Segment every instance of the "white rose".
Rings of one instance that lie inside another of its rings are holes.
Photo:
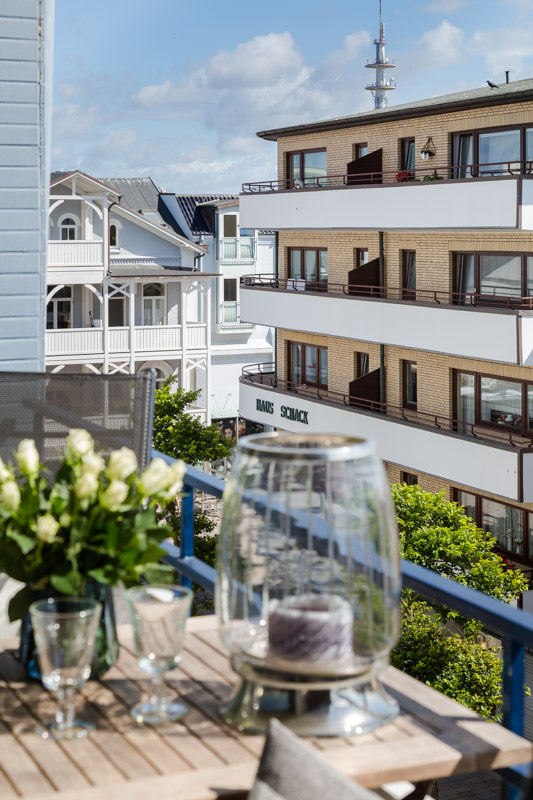
[[[14,480],[9,480],[2,484],[0,488],[0,499],[3,505],[8,509],[15,512],[20,506],[20,492],[17,484]]]
[[[22,473],[29,477],[36,476],[39,471],[39,454],[36,448],[34,441],[29,439],[25,439],[20,442],[17,451],[15,455]]]
[[[67,438],[66,455],[69,460],[77,460],[81,458],[85,455],[93,451],[94,445],[91,435],[85,429],[71,429]]]
[[[82,461],[82,473],[89,473],[95,475],[99,475],[103,470],[105,466],[104,458],[91,452],[90,452],[83,456]]]
[[[75,483],[74,488],[75,493],[78,499],[85,499],[91,496],[97,491],[99,483],[96,475],[89,472],[84,472]]]
[[[113,452],[110,455],[106,473],[110,480],[124,480],[134,473],[137,469],[138,464],[136,455],[132,450],[126,447],[122,447],[121,449]]]
[[[174,477],[171,469],[162,458],[156,458],[151,461],[149,465],[141,475],[139,482],[139,488],[142,494],[146,496],[150,496],[164,492],[174,481]]]
[[[181,492],[183,485],[183,479],[186,472],[186,465],[183,461],[179,460],[170,466],[173,482],[168,489],[167,492],[170,497],[174,496]]]
[[[38,518],[37,522],[36,535],[41,541],[49,543],[54,540],[60,525],[49,513]]]
[[[12,478],[12,474],[1,458],[0,459],[0,484]]]
[[[129,493],[129,488],[127,484],[119,480],[112,480],[108,487],[101,496],[100,501],[103,507],[111,511],[115,511],[126,499]]]

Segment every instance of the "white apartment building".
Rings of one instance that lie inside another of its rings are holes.
[[[238,436],[239,430],[239,384],[241,371],[247,364],[271,362],[273,357],[273,330],[268,326],[246,322],[241,318],[240,303],[241,277],[251,273],[257,276],[264,274],[271,275],[275,268],[276,237],[273,231],[254,228],[247,229],[240,225],[239,198],[232,195],[192,195],[162,193],[162,198],[184,236],[204,246],[208,252],[200,259],[201,274],[214,274],[211,283],[213,300],[211,306],[211,413],[213,420],[219,420],[227,435]],[[247,426],[241,421],[240,428],[242,433]]]
[[[269,367],[261,365],[246,371],[241,380],[240,413],[258,422],[291,431],[341,432],[374,439],[392,481],[407,481],[432,491],[444,489],[448,497],[464,505],[477,524],[495,537],[500,550],[516,564],[533,566],[533,80],[521,80],[338,118],[261,132],[258,136],[278,143],[278,177],[244,185],[240,205],[242,226],[278,231],[278,269],[269,281],[250,274],[241,287],[241,318],[251,323],[276,326],[276,361]]]
[[[210,360],[211,356],[211,294],[210,275],[198,269],[199,261],[207,252],[205,246],[184,237],[160,200],[159,193],[150,179],[98,179],[76,171],[52,174],[49,211],[46,314],[46,368],[50,372],[87,370],[105,374],[132,374],[147,368],[156,368],[160,382],[174,374],[183,388],[201,390],[196,412],[207,423],[211,418]]]

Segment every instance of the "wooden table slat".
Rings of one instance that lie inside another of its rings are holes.
[[[5,643],[0,643],[0,764],[0,798],[21,797],[28,800],[116,800],[176,800],[210,800],[229,795],[244,798],[252,782],[264,741],[263,737],[242,735],[224,725],[218,714],[219,703],[228,696],[237,682],[219,636],[214,616],[190,619],[181,666],[167,675],[168,688],[185,702],[190,709],[183,721],[159,726],[138,726],[128,712],[150,686],[147,676],[138,668],[129,627],[120,630],[122,644],[118,663],[98,682],[88,683],[81,691],[80,716],[97,724],[89,739],[60,744],[39,739],[31,732],[36,719],[53,717],[54,701],[39,684],[28,684],[11,654],[2,653]],[[384,684],[401,705],[402,714],[391,724],[367,735],[338,739],[308,739],[320,758],[370,788],[398,780],[421,781],[483,769],[492,769],[533,760],[533,745],[499,726],[481,719],[477,715],[397,670],[389,669],[384,676]]]

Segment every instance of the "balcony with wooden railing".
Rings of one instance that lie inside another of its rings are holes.
[[[102,240],[80,240],[58,241],[54,240],[48,242],[47,261],[47,267],[99,267],[104,265],[104,245]]]
[[[245,264],[254,263],[256,256],[256,242],[254,237],[243,237],[225,237],[220,240],[219,261],[223,264]]]

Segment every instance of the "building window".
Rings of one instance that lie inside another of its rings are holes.
[[[114,248],[118,247],[118,232],[116,224],[111,224],[109,230],[109,245]]]
[[[452,176],[456,178],[467,178],[481,176],[489,177],[493,176],[526,173],[531,173],[533,154],[533,128],[524,126],[516,126],[505,129],[488,129],[479,131],[461,132],[452,135],[452,147],[453,165]]]
[[[369,373],[369,353],[357,352],[355,354],[355,374],[356,380],[364,376]]]
[[[404,250],[402,253],[402,275],[403,299],[410,300],[416,300],[416,251],[408,250]]]
[[[403,360],[403,404],[405,408],[417,409],[417,363]]]
[[[78,239],[78,225],[75,219],[71,217],[66,217],[61,220],[60,225],[60,233],[62,241],[70,241]]]
[[[418,485],[418,476],[415,474],[407,472],[401,472],[401,482],[409,486],[414,485]]]
[[[289,369],[290,381],[294,384],[302,384],[324,388],[328,387],[328,352],[327,348],[304,344],[289,342]]]
[[[358,267],[362,266],[367,263],[369,259],[368,254],[368,248],[355,248],[355,266]]]
[[[477,425],[505,430],[529,437],[533,429],[533,384],[505,379],[495,376],[456,372],[455,377],[456,416],[459,432],[467,435],[472,433],[472,426]]]
[[[322,186],[326,185],[327,168],[327,158],[326,149],[318,149],[287,153],[287,188],[303,188],[307,186]]]
[[[323,248],[289,248],[288,254],[289,270],[289,277],[294,280],[298,280],[305,281],[305,287],[311,289],[322,289],[327,286],[328,276],[328,256],[327,249]]]
[[[56,293],[47,304],[46,329],[66,329],[71,328],[72,302],[72,290],[70,286],[65,286]],[[53,290],[53,286],[48,286],[48,293]]]
[[[356,160],[365,156],[368,154],[368,142],[361,142],[363,143],[358,143],[354,145],[354,159]]]
[[[237,278],[225,278],[224,281],[223,294],[224,292],[224,302],[237,302]]]
[[[237,238],[237,214],[224,214],[223,217],[223,234],[224,238]]]
[[[454,253],[454,303],[459,304],[496,304],[499,298],[504,298],[505,304],[520,304],[522,300],[533,296],[533,256],[514,253]]]
[[[165,324],[165,286],[161,284],[146,284],[143,288],[143,325],[148,326],[162,325]]]
[[[533,514],[518,507],[460,490],[455,490],[455,499],[458,504],[464,507],[466,516],[470,517],[478,527],[491,534],[496,540],[497,548],[521,559],[531,559],[533,552],[531,547],[530,532],[533,528]]]
[[[415,139],[411,137],[407,138],[400,139],[400,168],[402,172],[412,173],[412,177],[414,177],[415,163]]]

